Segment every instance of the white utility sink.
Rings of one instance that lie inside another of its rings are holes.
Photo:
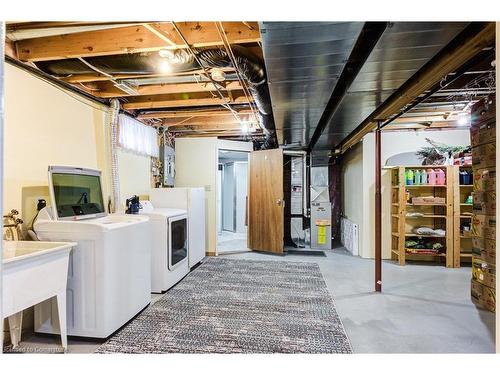
[[[3,292],[2,296],[3,318],[8,317],[12,344],[15,348],[19,343],[21,337],[22,317],[22,310],[53,297],[57,297],[57,304],[61,337],[63,347],[67,350],[66,325],[66,286],[67,282],[69,254],[71,249],[78,244],[71,242],[18,241],[17,241],[3,241],[3,269],[2,278]]]

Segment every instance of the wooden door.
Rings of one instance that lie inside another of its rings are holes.
[[[283,254],[284,234],[284,212],[283,189],[283,154],[281,149],[254,151],[250,153],[249,176],[248,223],[248,248],[255,250]]]

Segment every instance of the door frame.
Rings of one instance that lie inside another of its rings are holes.
[[[217,140],[216,157],[215,167],[217,171],[219,160],[219,152],[220,150],[240,152],[244,152],[249,153],[253,151],[253,143],[251,142],[225,140],[219,139]],[[218,256],[219,255],[218,246],[218,229],[216,224],[215,226],[215,255]],[[216,194],[218,194],[221,188],[219,179],[216,177]],[[215,219],[217,224],[220,214],[217,206],[215,210],[216,215]],[[247,195],[248,193],[248,187],[249,181],[247,178]],[[248,158],[248,163],[250,163],[250,158]],[[247,228],[247,238],[248,236],[248,226]]]

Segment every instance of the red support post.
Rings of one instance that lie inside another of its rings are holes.
[[[381,133],[380,122],[379,125],[375,131],[375,292],[382,292],[382,253],[381,249],[382,243],[381,234],[382,227],[381,220],[382,222],[381,205]]]

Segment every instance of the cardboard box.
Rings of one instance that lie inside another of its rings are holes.
[[[475,191],[496,191],[496,172],[495,168],[487,168],[485,169],[479,169],[474,171],[473,178],[473,187]]]
[[[496,264],[496,239],[489,239],[478,237],[472,237],[472,254],[478,258],[488,263]]]
[[[496,306],[496,293],[495,289],[490,288],[482,284],[481,284],[474,280],[471,280],[471,298],[473,302],[478,306],[486,309],[490,311],[495,312]]]
[[[477,127],[471,129],[471,143],[472,147],[474,147],[487,143],[496,141],[496,131],[495,120],[493,117],[492,121],[484,123]]]
[[[495,98],[493,95],[488,101],[484,100],[481,100],[475,103],[471,108],[471,124],[472,128],[476,128],[485,123],[490,121],[495,118],[496,114],[496,105]]]
[[[425,196],[421,197],[412,197],[412,204],[442,204],[446,203],[446,198],[442,197],[436,197],[430,196],[426,197]]]
[[[472,228],[472,235],[475,237],[480,237],[490,239],[495,239],[496,233],[496,217],[488,215],[480,215],[474,214],[471,220]]]
[[[496,164],[496,142],[492,142],[484,144],[472,148],[472,163],[474,174],[478,169],[491,168],[495,168]]]
[[[495,215],[496,211],[496,192],[492,191],[487,192],[483,191],[475,191],[472,193],[473,199],[473,211],[475,214],[490,215]]]
[[[495,265],[484,261],[484,260],[474,257],[473,256],[472,263],[472,279],[484,285],[494,289],[496,288],[496,272]]]

